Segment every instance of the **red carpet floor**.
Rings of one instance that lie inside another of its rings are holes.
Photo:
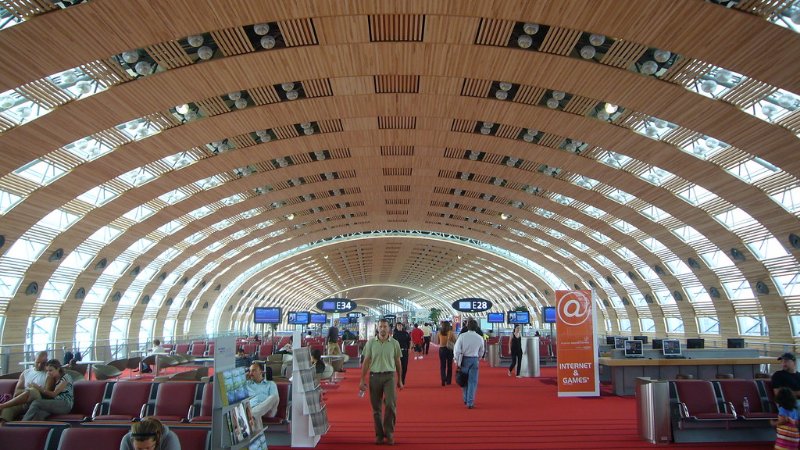
[[[686,444],[652,445],[640,440],[637,429],[635,400],[631,397],[618,397],[605,393],[597,398],[558,398],[554,368],[543,369],[541,378],[508,378],[506,368],[492,368],[482,362],[475,409],[469,410],[463,405],[460,388],[454,384],[442,388],[439,376],[438,350],[433,347],[424,360],[410,360],[406,388],[399,394],[395,449],[419,449],[450,448],[461,450],[518,449],[651,449],[656,448],[701,449],[710,448],[771,449],[774,445],[766,443]],[[337,389],[326,392],[330,430],[320,441],[317,448],[324,450],[384,447],[375,445],[371,411],[368,398],[359,398],[357,394],[360,369],[350,368]]]

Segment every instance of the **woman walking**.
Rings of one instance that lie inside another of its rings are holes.
[[[515,325],[511,338],[509,341],[509,351],[511,355],[511,363],[508,372],[508,376],[511,377],[516,366],[516,378],[521,378],[520,372],[523,352],[522,353],[521,336],[521,325]]]
[[[456,337],[448,321],[442,321],[439,333],[439,347],[440,373],[442,386],[451,384],[452,380],[452,367],[454,354],[453,351],[456,341]]]

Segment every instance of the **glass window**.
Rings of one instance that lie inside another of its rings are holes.
[[[717,317],[709,316],[702,316],[697,318],[698,324],[699,334],[719,334],[719,321]]]
[[[631,323],[630,319],[619,319],[620,332],[630,332],[631,330]]]
[[[164,323],[163,334],[164,342],[172,342],[175,336],[175,332],[176,320],[174,319],[167,319]]]
[[[52,349],[51,343],[54,341],[54,334],[57,318],[53,317],[29,317],[28,324],[26,331],[26,346],[25,350],[29,352],[37,352]]]
[[[746,336],[768,336],[769,334],[766,319],[762,316],[737,316],[737,323],[739,327],[739,334]]]
[[[127,350],[126,348],[128,332],[128,324],[129,322],[127,318],[119,318],[112,321],[109,337],[109,344],[111,348],[112,359],[119,359],[127,356]]]
[[[778,288],[783,296],[787,296],[800,295],[800,274],[794,273],[795,274],[780,276],[776,276],[772,277],[775,284]]]
[[[791,315],[790,317],[790,321],[792,330],[792,334],[795,336],[800,336],[800,316],[796,315]]]
[[[684,324],[682,318],[672,317],[665,317],[667,332],[670,333],[684,333]]]
[[[749,283],[745,280],[740,280],[742,281],[724,282],[722,283],[723,287],[726,291],[728,295],[731,300],[736,300],[749,299],[754,298],[752,290]]]
[[[150,342],[152,338],[154,321],[153,319],[145,319],[141,321],[138,339],[140,347],[144,347]]]
[[[641,331],[644,333],[653,333],[656,331],[655,326],[655,322],[653,319],[649,318],[641,318],[640,321]]]
[[[730,259],[726,253],[720,250],[717,250],[709,253],[701,254],[700,256],[711,269],[725,267],[729,267],[734,265],[733,261]]]
[[[96,318],[85,318],[77,320],[75,331],[75,344],[78,350],[80,350],[86,359],[90,359],[93,357],[85,352],[93,346],[96,324]]]
[[[787,252],[777,239],[773,237],[769,237],[760,241],[754,242],[747,244],[748,248],[761,260],[780,257],[787,256]]]

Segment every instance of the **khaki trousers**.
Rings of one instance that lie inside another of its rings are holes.
[[[370,372],[369,389],[371,405],[373,412],[376,439],[393,438],[396,418],[396,387],[395,372],[384,372],[378,373]]]

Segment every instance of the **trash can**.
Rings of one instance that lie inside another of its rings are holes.
[[[667,381],[653,380],[647,377],[637,377],[635,381],[635,391],[637,411],[637,418],[640,437],[651,444],[664,443],[672,442],[669,400],[669,386]]]
[[[500,367],[500,343],[496,343],[488,346],[487,356],[490,367]]]
[[[540,370],[539,347],[539,337],[522,337],[522,342],[521,342],[523,353],[520,366],[520,376],[525,377],[538,377],[541,375]]]

